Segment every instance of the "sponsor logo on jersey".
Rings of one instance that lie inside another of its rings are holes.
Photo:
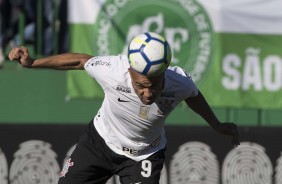
[[[119,91],[127,93],[131,93],[131,88],[122,86],[121,85],[117,85],[116,90]]]
[[[66,173],[69,171],[69,167],[73,166],[74,164],[74,162],[71,162],[71,158],[70,158],[68,159],[67,159],[65,163],[61,172],[60,173],[60,177],[65,177]]]
[[[122,150],[127,154],[134,156],[138,156],[138,154],[140,151],[141,150],[136,150],[131,148],[125,147],[123,147]]]
[[[111,63],[107,61],[102,61],[101,58],[102,57],[96,56],[92,58],[91,59],[89,62],[88,61],[85,67],[86,68],[93,66],[103,66],[110,67],[111,65]]]
[[[160,97],[167,97],[174,98],[175,97],[175,93],[173,92],[162,92],[160,95]]]
[[[141,33],[150,31],[158,33],[164,36],[170,45],[173,55],[172,61],[171,65],[176,65],[186,69],[192,76],[195,82],[199,82],[207,72],[210,62],[213,58],[214,42],[214,37],[212,25],[208,15],[198,0],[168,0],[164,1],[160,0],[141,0],[123,0],[119,1],[113,0],[108,0],[103,3],[103,11],[100,11],[97,17],[93,34],[95,35],[93,46],[98,55],[105,55],[126,54],[127,52],[128,44],[133,38]]]
[[[94,61],[90,61],[90,65],[93,66],[103,66],[110,67],[111,65],[111,63],[106,61],[98,60],[92,60]]]
[[[89,68],[90,66],[94,66],[92,65],[93,61],[94,60],[100,57],[96,56],[92,58],[91,59],[90,61],[86,63],[85,68]]]
[[[160,145],[161,137],[160,135],[159,137],[158,137],[153,141],[152,141],[150,145],[149,145],[143,149],[142,150],[138,150],[130,148],[123,146],[122,149],[126,154],[133,156],[137,156],[142,152],[140,151],[145,151],[151,149]]]
[[[118,98],[118,101],[121,102],[129,102],[131,101],[124,100],[120,98]]]

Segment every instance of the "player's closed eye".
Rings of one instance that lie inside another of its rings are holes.
[[[146,88],[142,85],[138,84],[134,85],[139,89],[143,89]]]

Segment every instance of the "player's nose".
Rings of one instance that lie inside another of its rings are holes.
[[[151,90],[148,88],[144,88],[143,95],[145,98],[149,98],[153,95]]]

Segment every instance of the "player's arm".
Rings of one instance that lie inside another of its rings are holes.
[[[32,59],[30,56],[26,47],[17,47],[12,49],[9,53],[9,58],[12,62],[12,60],[16,60],[23,66],[29,68],[47,68],[63,70],[65,70],[84,69],[84,65],[89,59],[93,57],[93,56],[85,54],[73,53],[68,53],[55,55],[39,59]]]
[[[233,136],[232,144],[237,147],[240,143],[239,142],[239,136],[236,124],[232,123],[221,123],[216,116],[209,105],[204,97],[200,91],[198,91],[198,95],[193,97],[190,97],[185,100],[186,104],[195,112],[198,114],[209,123],[209,125],[215,129],[218,132],[222,134],[229,135]]]

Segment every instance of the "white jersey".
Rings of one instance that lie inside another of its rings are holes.
[[[128,71],[129,63],[127,56],[123,55],[117,56],[104,56],[94,57],[88,60],[84,67],[88,74],[92,77],[100,84],[104,91],[105,95],[102,105],[93,121],[95,127],[100,135],[105,141],[109,148],[118,154],[126,156],[137,161],[144,159],[159,150],[165,148],[166,142],[164,127],[164,122],[172,110],[183,100],[187,98],[198,94],[198,90],[188,73],[187,75],[184,70],[179,67],[169,67],[165,73],[165,85],[160,95],[152,105],[144,105],[140,100],[133,88],[131,78]]]

